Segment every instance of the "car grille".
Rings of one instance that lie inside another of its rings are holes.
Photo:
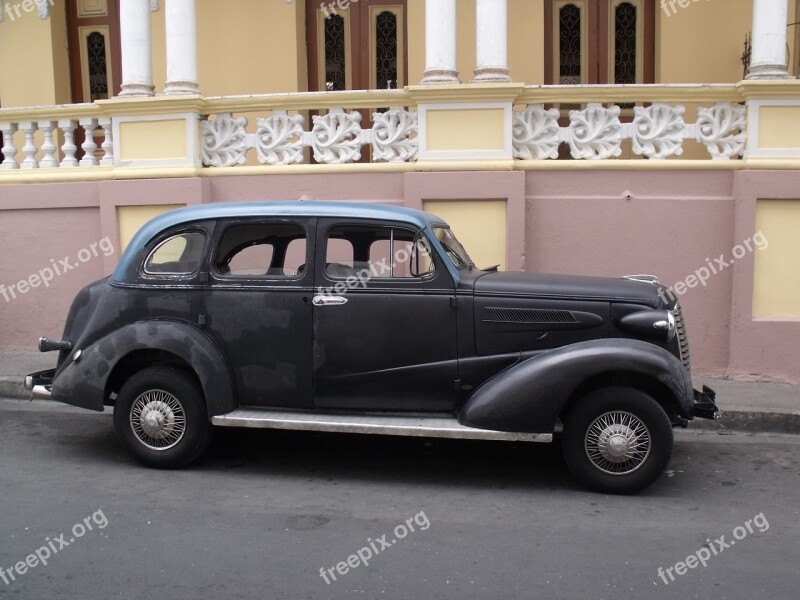
[[[673,312],[676,324],[677,334],[680,352],[680,357],[683,364],[687,371],[691,372],[691,364],[690,351],[686,327],[682,312],[682,309],[679,303],[677,303]]]

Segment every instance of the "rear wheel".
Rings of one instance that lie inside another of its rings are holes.
[[[203,394],[195,380],[183,371],[165,367],[150,367],[135,374],[122,386],[115,405],[114,419],[115,429],[119,438],[128,451],[140,462],[148,466],[159,468],[179,468],[191,463],[201,455],[210,441],[211,431]]]
[[[593,391],[583,398],[566,419],[562,447],[566,463],[579,483],[596,491],[625,494],[635,493],[649,486],[656,481],[665,469],[671,457],[673,445],[672,425],[663,408],[647,394],[631,388],[612,387]]]

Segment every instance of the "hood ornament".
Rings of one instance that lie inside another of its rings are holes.
[[[644,274],[639,274],[635,275],[627,275],[622,278],[635,281],[640,281],[656,285],[660,284],[658,277],[654,275]]]

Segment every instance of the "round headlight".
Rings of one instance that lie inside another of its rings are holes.
[[[653,328],[666,332],[666,341],[671,341],[675,337],[676,331],[676,323],[674,315],[672,311],[666,311],[667,320],[659,320],[654,323]]]

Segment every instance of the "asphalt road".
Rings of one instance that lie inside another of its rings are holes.
[[[671,469],[653,488],[633,498],[591,494],[574,487],[556,447],[282,432],[220,431],[206,459],[192,468],[173,472],[148,470],[135,464],[116,443],[109,414],[96,414],[45,403],[0,402],[0,597],[30,599],[194,598],[303,599],[351,598],[424,599],[640,599],[645,598],[796,599],[800,585],[798,500],[800,487],[800,436],[679,433]],[[13,567],[33,553],[35,558],[21,576]]]

